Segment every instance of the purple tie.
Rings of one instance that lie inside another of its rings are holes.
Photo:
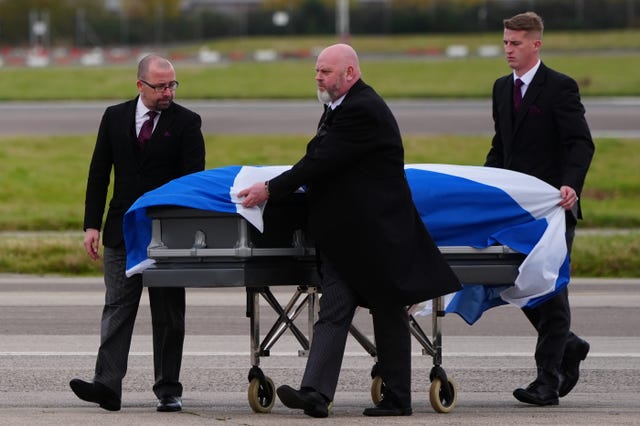
[[[513,100],[515,111],[518,111],[520,107],[522,102],[522,98],[521,87],[524,83],[520,78],[516,79],[514,85]]]
[[[157,114],[157,111],[150,111],[146,113],[149,117],[143,124],[140,130],[138,137],[138,142],[141,148],[149,140],[153,131],[154,119]]]

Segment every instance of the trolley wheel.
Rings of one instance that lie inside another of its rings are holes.
[[[384,392],[385,386],[384,382],[381,376],[375,376],[372,381],[371,388],[371,398],[374,405],[378,405],[382,400],[384,396]]]
[[[454,381],[450,378],[448,380],[449,391],[447,392],[442,387],[443,381],[439,378],[434,378],[430,386],[429,396],[430,402],[435,411],[441,413],[449,413],[455,407],[457,400],[457,386]]]
[[[248,389],[248,401],[250,406],[255,413],[269,413],[273,407],[275,402],[275,386],[273,381],[268,376],[264,376],[264,383],[258,378],[251,379]]]

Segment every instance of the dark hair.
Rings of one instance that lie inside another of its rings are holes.
[[[526,12],[514,16],[508,19],[503,20],[504,28],[516,31],[537,32],[542,37],[544,26],[542,18],[534,12]]]

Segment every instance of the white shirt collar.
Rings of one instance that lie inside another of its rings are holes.
[[[336,100],[329,103],[328,106],[333,110],[340,105],[346,96],[346,93]]]
[[[539,59],[534,67],[533,67],[522,76],[518,77],[514,70],[513,75],[514,81],[519,78],[519,79],[523,81],[523,88],[527,88],[530,84],[534,77],[541,63],[540,59]]]
[[[136,121],[144,121],[149,118],[145,115],[150,111],[150,109],[146,107],[142,101],[140,95],[138,98],[136,109]],[[161,111],[156,111],[157,113],[156,118],[158,118],[161,113]]]

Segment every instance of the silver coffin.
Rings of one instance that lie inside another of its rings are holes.
[[[142,273],[144,286],[222,287],[280,285],[298,285],[319,286],[319,279],[315,267],[315,250],[305,231],[306,212],[300,200],[293,199],[279,205],[269,205],[264,214],[265,231],[263,235],[240,215],[169,206],[148,208],[147,214],[152,220],[152,241],[148,248],[148,256],[156,262]],[[525,256],[505,246],[493,246],[481,249],[464,246],[448,246],[439,248],[462,283],[490,285],[512,284],[517,276],[518,268]]]

